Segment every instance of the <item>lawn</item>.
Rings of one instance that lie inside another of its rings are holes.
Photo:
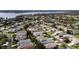
[[[51,37],[52,33],[53,32],[44,32],[45,35],[43,36],[47,37]]]
[[[79,33],[77,33],[76,35],[75,33],[75,38],[79,39]]]
[[[4,34],[8,37],[12,37],[13,34],[7,32],[3,32],[3,34]]]
[[[75,49],[79,49],[79,44],[74,45],[70,46],[73,47]]]

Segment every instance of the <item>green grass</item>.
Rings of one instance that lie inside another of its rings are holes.
[[[51,37],[52,33],[53,32],[44,32],[45,35],[43,36],[47,37]]]
[[[1,46],[1,49],[7,49],[7,46]]]
[[[65,44],[61,44],[59,47],[60,49],[64,49],[67,48]]]
[[[75,37],[75,38],[79,39],[79,33],[78,33],[74,35]]]
[[[75,44],[77,45],[73,45],[71,46],[75,49],[79,49],[79,44]]]
[[[14,36],[15,33],[13,33],[3,32],[3,34],[4,34],[8,37],[10,37]]]

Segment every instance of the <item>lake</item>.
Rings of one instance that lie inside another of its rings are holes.
[[[37,13],[42,14],[55,13],[64,13],[62,12],[28,12],[26,13],[0,13],[0,17],[7,18],[5,17],[10,18],[11,18],[15,17],[19,15],[22,15],[27,14],[25,15],[32,14],[39,14]]]

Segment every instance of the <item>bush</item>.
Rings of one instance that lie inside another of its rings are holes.
[[[76,45],[72,45],[72,49],[73,48],[79,49],[79,44],[74,44]]]
[[[14,39],[15,37],[16,39],[16,34],[15,33],[12,35]]]
[[[13,45],[17,44],[17,42],[13,41],[12,44]]]
[[[18,47],[15,43],[15,46],[11,47],[15,49]]]
[[[65,44],[61,44],[59,47],[60,49],[64,49],[67,48]]]
[[[9,40],[6,38],[4,38],[0,40],[4,43],[5,43]]]
[[[31,41],[32,42],[37,45],[35,46],[40,49],[44,49],[45,47],[43,44],[38,41],[37,40],[35,36],[29,31],[28,30],[27,35],[29,39],[30,37]]]
[[[67,38],[65,38],[64,41],[66,43],[70,43],[71,41]]]
[[[7,46],[1,46],[1,49],[7,49]]]
[[[45,35],[43,36],[47,37],[51,37],[51,34],[53,33],[49,32],[44,32]]]

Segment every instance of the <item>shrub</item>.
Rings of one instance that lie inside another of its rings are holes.
[[[79,49],[79,44],[74,44],[76,45],[72,45],[72,48],[76,48]]]
[[[59,47],[60,49],[64,49],[67,48],[65,44],[61,44]]]

